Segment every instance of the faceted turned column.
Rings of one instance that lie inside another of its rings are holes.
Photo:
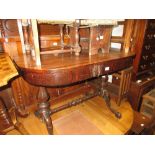
[[[29,27],[28,20],[24,19],[22,21],[23,30],[24,40],[26,53],[29,54],[31,53],[30,45],[29,40]]]
[[[60,43],[61,49],[64,49],[64,36],[63,29],[64,25],[60,24],[62,25],[59,25],[60,29]]]
[[[80,45],[79,44],[79,30],[80,20],[76,20],[75,23],[75,55],[78,56],[79,56],[81,49]]]
[[[79,44],[79,30],[80,20],[76,20],[73,25],[73,27],[70,27],[70,39],[71,45],[74,51],[76,56],[80,56],[79,55],[81,51],[81,48]]]
[[[38,109],[36,113],[37,117],[41,118],[45,123],[49,134],[52,135],[53,133],[53,126],[52,121],[50,116],[51,114],[50,105],[48,101],[49,100],[49,96],[45,87],[40,87],[38,91],[37,100],[38,98]]]

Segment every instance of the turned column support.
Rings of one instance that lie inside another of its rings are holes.
[[[31,53],[30,45],[29,40],[29,27],[28,20],[24,19],[22,21],[23,32],[25,47],[26,53],[29,54]]]
[[[73,23],[73,27],[70,27],[70,36],[71,40],[70,38],[71,45],[73,49],[73,51],[74,51],[76,56],[80,56],[79,55],[81,51],[81,48],[79,44],[80,40],[79,42],[80,38],[79,37],[79,32],[80,20],[75,20],[74,25]]]
[[[53,134],[53,127],[52,120],[50,116],[51,114],[50,105],[48,101],[49,100],[49,96],[45,87],[39,87],[37,98],[38,100],[38,109],[36,113],[35,113],[37,117],[38,117],[44,122],[45,122],[47,129],[49,134]]]
[[[80,20],[76,20],[75,23],[75,55],[78,56],[79,56],[81,49],[80,45],[79,44],[79,30]]]
[[[61,49],[64,49],[64,36],[63,29],[64,25],[62,23],[60,26],[59,24],[60,30],[60,41]]]

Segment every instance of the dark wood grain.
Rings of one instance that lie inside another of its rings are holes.
[[[64,54],[58,57],[51,55],[42,55],[41,59],[42,65],[40,66],[36,66],[35,62],[28,56],[24,56],[26,55],[14,57],[14,60],[17,66],[23,75],[24,79],[30,83],[34,85],[49,86],[55,86],[53,87],[68,85],[74,83],[103,75],[112,73],[123,69],[131,66],[134,55],[133,53],[127,54],[123,53],[119,53],[111,52],[108,54],[101,54],[90,56],[82,54],[78,57],[68,54]],[[109,67],[109,70],[106,71],[105,67]]]

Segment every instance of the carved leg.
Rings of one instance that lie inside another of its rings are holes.
[[[101,91],[101,95],[104,99],[106,103],[107,106],[111,112],[115,114],[116,117],[120,119],[121,117],[121,113],[115,110],[111,107],[110,99],[108,91],[102,88]]]
[[[22,135],[29,135],[28,131],[26,130],[22,123],[21,123],[17,121],[15,125],[14,123],[14,128],[19,131]]]
[[[110,98],[108,91],[106,89],[108,78],[108,76],[105,76],[107,77],[100,79],[102,80],[101,84],[102,86],[101,87],[100,94],[104,99],[106,103],[107,106],[111,112],[115,114],[116,117],[120,119],[121,117],[121,113],[115,110],[111,107]]]
[[[3,99],[1,97],[0,100],[0,123],[1,121],[0,126],[0,132],[3,133],[3,130],[10,128],[12,125],[13,127],[13,124],[7,110],[6,110]]]
[[[12,123],[13,121],[14,128],[18,131],[23,135],[29,135],[28,131],[26,130],[23,124],[19,122],[17,115],[17,112],[15,107],[11,107],[13,108],[9,109],[9,113],[11,117]]]
[[[50,115],[51,115],[50,104],[48,103],[49,97],[47,93],[46,88],[42,87],[40,87],[38,93],[38,111],[35,113],[37,117],[38,117],[44,121],[45,123],[49,134],[53,134],[53,128],[52,121]]]

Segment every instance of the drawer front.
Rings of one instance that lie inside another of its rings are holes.
[[[148,21],[147,30],[155,30],[155,20],[153,19],[149,19]]]
[[[155,30],[146,30],[145,37],[145,41],[148,42],[154,42],[155,40]]]
[[[150,43],[149,41],[149,43],[145,41],[144,42],[142,50],[142,53],[153,53],[155,50],[155,40],[154,43]]]

